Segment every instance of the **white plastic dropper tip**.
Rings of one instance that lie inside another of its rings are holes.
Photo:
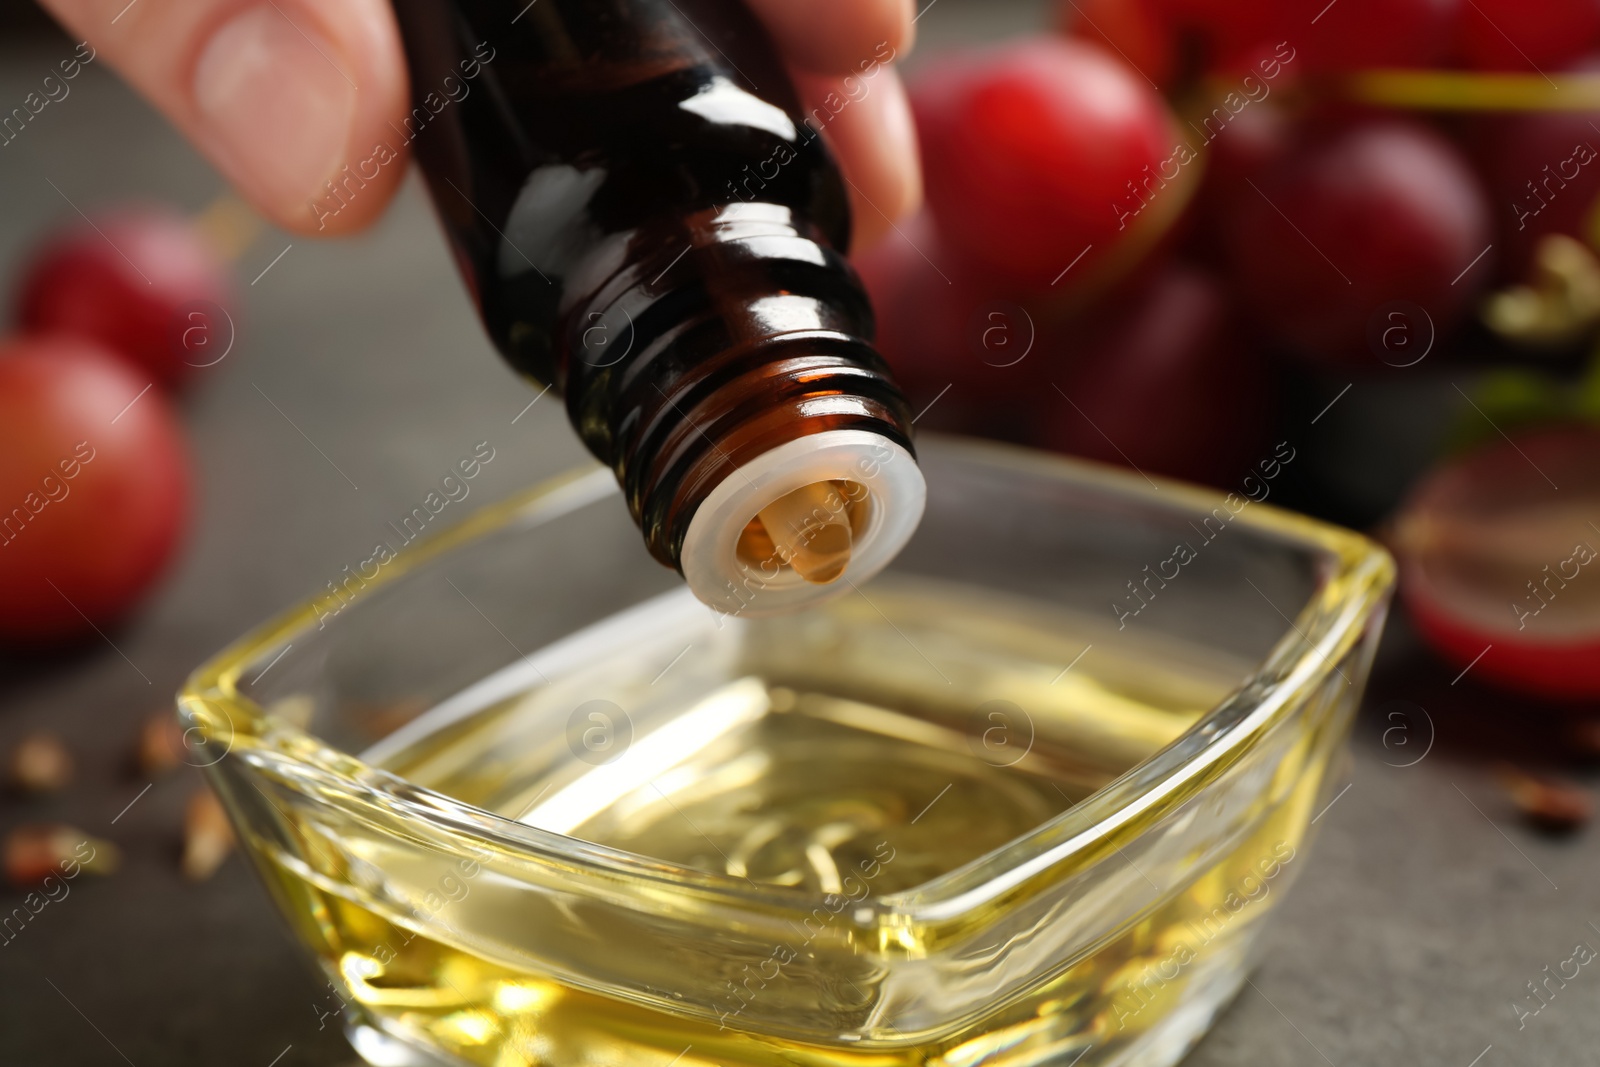
[[[711,492],[690,521],[679,564],[695,596],[716,610],[739,617],[757,617],[790,612],[852,590],[888,566],[914,534],[926,504],[926,484],[910,452],[886,438],[865,430],[830,430],[788,442],[747,463]],[[765,552],[749,552],[756,529]]]

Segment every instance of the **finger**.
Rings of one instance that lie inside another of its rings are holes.
[[[393,127],[406,112],[406,74],[398,33],[387,0],[343,0],[339,4],[306,0],[137,0],[42,0],[49,10],[170,118],[242,193],[275,222],[295,231],[333,233],[359,228],[378,215],[404,174],[404,159]],[[379,164],[374,162],[376,145],[394,145]]]
[[[913,0],[749,0],[789,62],[816,73],[842,75],[859,72],[864,64],[889,62],[909,51],[913,41]]]
[[[808,121],[822,132],[834,150],[849,185],[854,223],[853,252],[862,251],[889,233],[895,223],[913,213],[920,204],[922,192],[920,163],[914,126],[903,83],[894,69],[884,66],[869,77],[822,77],[800,73],[795,78],[807,111]]]

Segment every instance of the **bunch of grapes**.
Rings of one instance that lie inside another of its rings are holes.
[[[183,433],[169,396],[201,367],[215,364],[231,342],[229,270],[198,227],[164,209],[140,208],[119,211],[46,236],[23,268],[14,301],[17,334],[0,339],[0,598],[0,642],[31,647],[94,636],[128,616],[171,561],[186,525],[191,479]]]
[[[1600,525],[1600,473],[1600,433],[1600,231],[1600,0],[1554,0],[1534,7],[1490,0],[1062,0],[1060,31],[926,59],[911,86],[928,192],[924,213],[856,261],[879,313],[880,345],[920,413],[918,426],[997,437],[1230,489],[1296,425],[1285,425],[1293,383],[1330,380],[1370,394],[1402,386],[1439,389],[1478,422],[1437,430],[1435,472],[1381,472],[1399,488],[1388,524],[1418,628],[1444,657],[1516,689],[1559,698],[1600,698],[1600,565],[1525,603],[1546,562],[1571,569],[1579,541],[1600,547],[1600,531],[1575,520],[1586,508]],[[1462,533],[1488,513],[1497,516],[1499,537]],[[1315,485],[1294,502],[1316,511]],[[1562,508],[1539,496],[1562,484]],[[1551,484],[1538,467],[1566,472]]]

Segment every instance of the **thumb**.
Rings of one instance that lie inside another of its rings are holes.
[[[263,0],[42,0],[44,6],[171,119],[229,180],[265,214],[283,227],[302,232],[343,233],[370,223],[387,202],[404,173],[403,140],[395,130],[406,109],[407,79],[398,33],[387,0]],[[326,184],[337,179],[337,197]]]

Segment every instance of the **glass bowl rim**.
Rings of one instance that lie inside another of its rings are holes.
[[[1287,695],[1318,686],[1337,669],[1337,662],[1386,607],[1394,582],[1394,562],[1386,550],[1362,535],[1260,502],[1232,516],[1255,534],[1303,550],[1321,563],[1316,587],[1277,643],[1233,693],[1214,706],[1173,742],[1073,806],[987,854],[915,887],[862,900],[878,919],[923,924],[954,920],[1055,865],[1120,849],[1117,831],[1154,807],[1174,812],[1202,792],[1215,775],[1287,712]],[[284,649],[334,605],[334,594],[323,594],[289,609],[237,639],[193,671],[176,697],[183,725],[206,736],[207,707],[216,708],[228,719],[228,757],[242,717],[255,746],[321,777],[336,788],[321,791],[320,804],[340,803],[353,818],[374,802],[428,828],[430,836],[464,850],[492,840],[522,853],[581,866],[594,875],[646,880],[780,913],[808,914],[819,898],[787,887],[757,886],[736,877],[689,868],[523,824],[440,794],[367,763],[270,714],[237,688],[243,671]],[[542,481],[403,548],[367,586],[387,587],[420,567],[499,532],[540,524],[621,493],[610,470],[592,463]],[[1076,487],[1099,496],[1148,505],[1158,510],[1207,514],[1229,494],[1089,461],[997,442],[924,434],[917,444]]]

